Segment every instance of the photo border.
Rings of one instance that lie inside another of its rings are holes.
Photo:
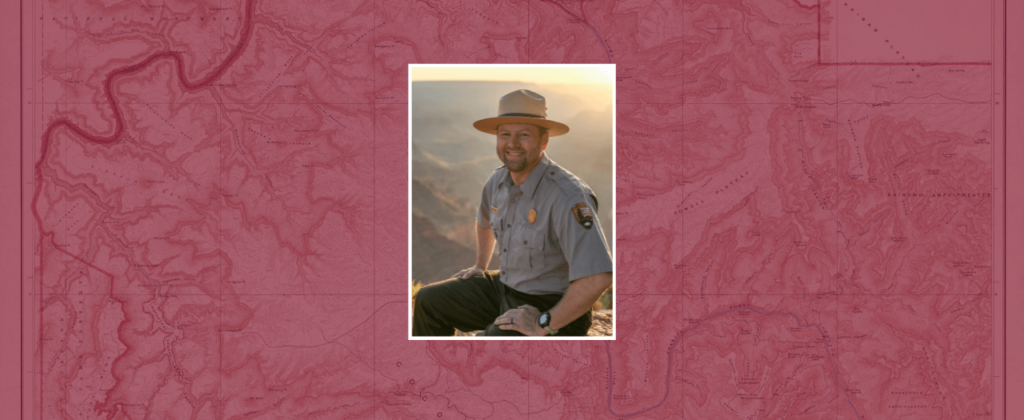
[[[499,64],[417,64],[409,63],[407,67],[407,217],[407,294],[409,301],[405,308],[408,312],[407,339],[416,341],[439,340],[496,340],[589,341],[617,341],[617,314],[618,304],[616,294],[617,273],[616,254],[618,249],[616,237],[617,233],[616,225],[618,217],[612,217],[612,237],[605,239],[611,243],[613,251],[611,257],[613,269],[612,292],[612,335],[608,337],[597,336],[559,337],[503,336],[497,337],[477,336],[473,337],[461,336],[412,336],[413,319],[412,300],[412,219],[413,215],[412,198],[412,91],[413,93],[411,71],[415,67],[446,67],[485,68],[489,67],[554,68],[574,67],[581,68],[605,68],[616,74],[616,64],[525,64],[519,63]],[[613,78],[612,85],[612,205],[611,214],[615,215],[617,208],[617,78]]]

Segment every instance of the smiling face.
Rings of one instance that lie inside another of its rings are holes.
[[[548,142],[548,133],[541,134],[538,126],[531,124],[502,124],[497,131],[497,145],[496,149],[499,159],[505,164],[507,169],[516,177],[521,174],[528,174],[540,160]],[[525,180],[525,176],[521,177]]]

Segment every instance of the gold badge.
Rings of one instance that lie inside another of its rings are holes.
[[[491,209],[494,213],[498,213],[499,212],[497,208],[492,206]]]
[[[529,212],[528,219],[528,223],[533,224],[536,220],[537,213],[535,209],[531,209]]]
[[[584,203],[578,203],[570,210],[576,219],[584,228],[588,230],[593,227],[593,215],[591,209]]]

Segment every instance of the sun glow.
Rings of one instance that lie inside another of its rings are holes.
[[[511,65],[507,64],[493,65],[448,65],[410,65],[409,69],[411,81],[504,81],[543,84],[611,84],[615,82],[615,65],[597,65],[593,64],[579,65]]]

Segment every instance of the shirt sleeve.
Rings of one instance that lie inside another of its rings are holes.
[[[491,204],[490,203],[490,192],[492,185],[493,175],[485,183],[485,184],[482,190],[481,202],[476,217],[478,226],[490,228],[489,221]]]
[[[596,207],[589,196],[581,195],[576,197],[568,196],[562,198],[556,207],[552,216],[552,224],[565,258],[569,266],[568,278],[570,282],[592,275],[607,272],[612,272],[613,268],[609,249],[595,211]],[[593,218],[593,225],[589,230],[579,222],[573,212],[573,208],[580,203],[589,208]]]

